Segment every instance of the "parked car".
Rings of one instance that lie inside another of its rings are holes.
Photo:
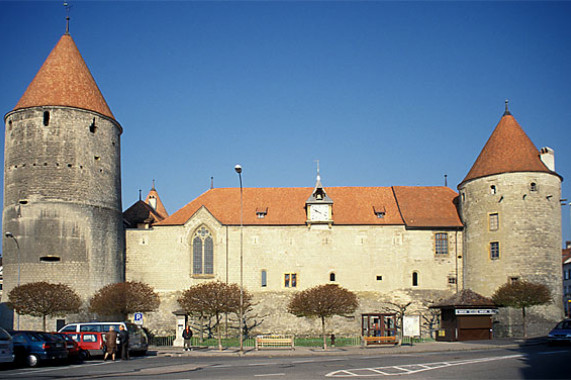
[[[61,334],[67,336],[78,344],[78,346],[84,354],[86,359],[89,359],[90,357],[99,356],[103,355],[104,351],[104,339],[103,337],[104,333],[100,332],[61,332]]]
[[[33,367],[37,366],[40,362],[57,361],[62,361],[67,359],[68,353],[64,340],[56,335],[37,331],[13,331],[12,336],[16,363],[17,362]]]
[[[80,363],[89,357],[89,352],[80,347],[79,343],[74,340],[70,335],[62,333],[53,333],[60,337],[65,341],[68,352],[68,361],[75,363]]]
[[[93,333],[106,333],[112,325],[115,329],[115,331],[119,332],[119,326],[123,325],[129,334],[129,351],[135,354],[146,354],[148,347],[148,337],[144,330],[139,326],[135,324],[127,322],[89,322],[85,323],[72,323],[65,326],[58,331],[60,332],[69,334],[76,333],[84,333],[88,332]],[[77,342],[79,340],[74,338]]]
[[[10,363],[14,361],[14,353],[12,336],[8,332],[2,328],[0,328],[0,363]]]
[[[548,334],[548,340],[549,344],[562,343],[571,343],[571,319],[565,319],[557,324]]]

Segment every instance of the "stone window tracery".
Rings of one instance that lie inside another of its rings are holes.
[[[192,240],[192,273],[195,275],[212,275],[214,266],[213,263],[213,240],[212,235],[208,229],[203,226],[196,231]]]

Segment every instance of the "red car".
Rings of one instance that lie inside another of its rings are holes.
[[[80,363],[89,357],[89,352],[86,350],[80,347],[79,343],[74,340],[69,334],[57,333],[52,333],[55,335],[61,337],[65,341],[68,352],[68,361],[76,363]]]
[[[86,358],[93,356],[102,356],[104,352],[104,339],[103,337],[104,333],[100,332],[63,332],[59,335],[64,335],[70,338],[75,342],[76,342],[80,350],[82,350]]]

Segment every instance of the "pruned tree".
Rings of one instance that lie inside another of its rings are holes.
[[[62,284],[53,284],[45,282],[34,282],[17,286],[8,293],[8,305],[20,315],[29,315],[37,317],[42,317],[42,326],[44,331],[46,331],[46,316],[64,316],[67,314],[78,313],[81,307],[82,302],[80,297],[73,289],[66,285]]]
[[[327,349],[325,329],[325,319],[335,315],[346,316],[352,315],[359,305],[357,297],[354,293],[335,284],[326,284],[304,290],[294,295],[291,299],[288,305],[287,310],[298,317],[316,317],[321,319],[323,342],[323,350]]]
[[[160,296],[148,285],[142,282],[129,281],[125,282],[110,284],[102,288],[91,298],[89,306],[89,311],[100,315],[110,316],[119,315],[124,319],[131,313],[140,312],[148,312],[157,310],[160,305]]]
[[[214,317],[217,328],[218,348],[222,350],[220,323],[221,318],[224,313],[239,313],[240,307],[240,287],[236,284],[228,284],[217,281],[195,285],[184,291],[182,295],[178,298],[178,303],[185,312],[189,314],[200,314],[208,318]],[[243,295],[243,307],[245,311],[251,304],[252,297],[250,293],[244,290]]]
[[[526,309],[532,306],[542,305],[550,303],[552,300],[551,292],[547,286],[541,283],[537,283],[519,280],[502,285],[493,294],[492,299],[496,305],[504,307],[520,308],[522,313],[523,333],[524,337],[527,338]]]
[[[398,345],[401,346],[403,338],[404,318],[406,311],[413,301],[408,302],[387,302],[389,309],[397,314],[397,326],[399,333],[399,338]]]

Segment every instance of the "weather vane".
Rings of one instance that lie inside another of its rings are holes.
[[[71,4],[70,6],[68,2],[64,2],[63,5],[65,7],[66,11],[66,34],[69,34],[70,13]]]

